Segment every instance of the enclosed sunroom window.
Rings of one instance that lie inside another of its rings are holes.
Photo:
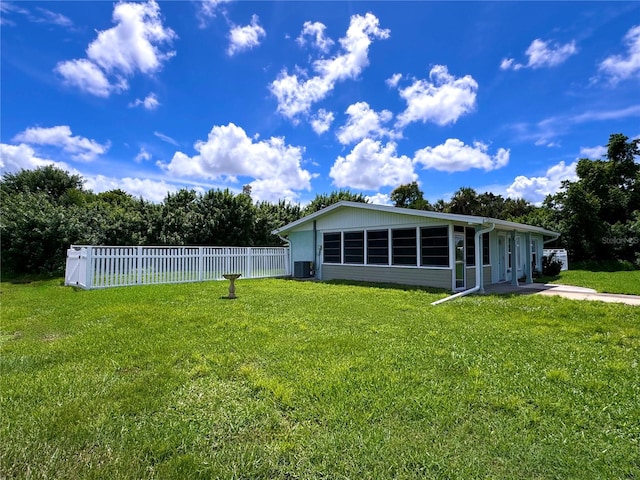
[[[398,229],[392,230],[392,263],[395,265],[417,265],[417,244],[416,231],[415,227],[410,229]]]
[[[341,243],[342,245],[341,236],[341,232],[335,233],[324,233],[323,238],[324,262],[327,263],[341,263]]]
[[[426,266],[449,267],[449,237],[448,233],[449,229],[446,225],[441,227],[429,227],[421,228],[421,265]]]
[[[344,263],[351,264],[364,264],[364,234],[363,230],[358,232],[344,232]]]
[[[389,265],[389,241],[388,230],[378,230],[376,231],[367,231],[367,263],[377,265]]]

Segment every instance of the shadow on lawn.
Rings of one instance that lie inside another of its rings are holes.
[[[438,288],[415,285],[410,285],[391,283],[385,283],[371,282],[347,280],[329,280],[318,282],[320,283],[332,285],[340,285],[357,286],[375,289],[391,289],[409,291],[420,291],[433,294],[450,294],[449,290]]]

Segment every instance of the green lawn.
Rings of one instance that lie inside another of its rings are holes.
[[[544,282],[571,285],[585,287],[594,289],[599,292],[606,293],[616,293],[623,294],[640,295],[640,270],[628,271],[596,271],[576,269],[566,271],[562,271],[558,277],[546,278],[540,279]]]
[[[472,296],[433,307],[430,302],[445,295],[416,290],[273,280],[239,280],[236,300],[223,299],[228,283],[220,282],[82,291],[60,286],[60,279],[21,285],[3,283],[0,365],[0,478],[220,478],[224,479],[535,478],[640,478],[640,310],[636,307],[535,296]]]

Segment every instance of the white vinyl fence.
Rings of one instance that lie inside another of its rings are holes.
[[[124,246],[120,247],[98,246],[72,246],[67,252],[65,284],[89,289],[148,284],[181,283],[215,280],[222,280],[224,274],[241,274],[243,278],[258,278],[287,276],[291,274],[288,248],[284,247],[172,247]]]

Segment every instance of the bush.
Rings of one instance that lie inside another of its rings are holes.
[[[559,259],[555,257],[555,253],[553,253],[549,256],[543,256],[542,261],[543,275],[548,276],[555,276],[559,275],[562,267],[562,263]]]

